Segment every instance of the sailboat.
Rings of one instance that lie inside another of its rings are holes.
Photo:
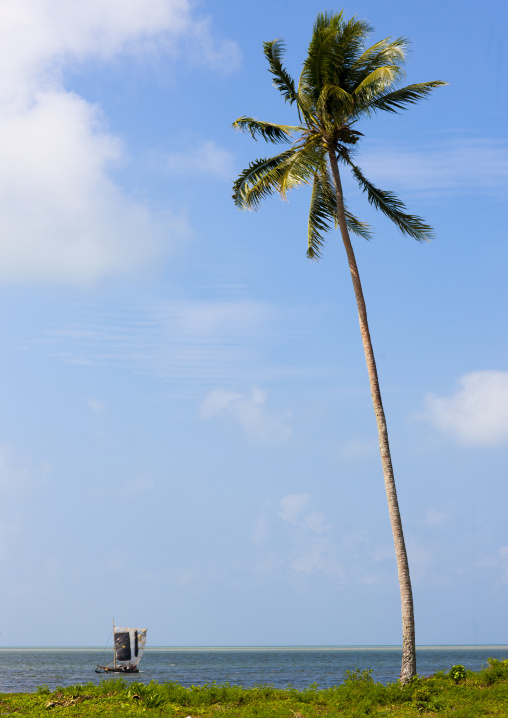
[[[139,673],[139,663],[145,649],[147,628],[142,629],[119,627],[115,626],[113,620],[114,657],[113,662],[105,666],[97,665],[95,671],[97,673],[108,673],[112,672],[131,673]]]

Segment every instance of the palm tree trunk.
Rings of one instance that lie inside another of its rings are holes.
[[[416,673],[415,634],[413,600],[407,555],[397,497],[386,424],[374,354],[368,324],[366,306],[357,265],[346,222],[342,189],[335,149],[330,148],[328,153],[336,190],[337,204],[337,219],[346,251],[357,304],[361,334],[366,360],[372,398],[377,424],[383,473],[396,555],[401,597],[403,640],[403,650],[400,680],[405,685]]]

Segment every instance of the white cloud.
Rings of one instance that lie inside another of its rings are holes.
[[[171,172],[182,174],[193,174],[199,173],[216,175],[229,179],[234,172],[233,163],[233,155],[227,151],[218,146],[215,142],[209,140],[207,141],[198,141],[195,146],[185,151],[175,152],[169,154],[166,159],[165,166]]]
[[[0,101],[0,213],[3,227],[0,242],[0,279],[9,281],[42,279],[67,283],[86,283],[113,272],[124,272],[157,256],[162,246],[163,232],[182,237],[188,232],[184,218],[153,216],[147,208],[124,195],[108,176],[109,168],[121,157],[121,148],[115,137],[102,129],[98,110],[71,93],[50,91],[37,94],[34,104],[7,110]]]
[[[452,435],[460,444],[472,446],[496,446],[508,443],[508,372],[488,370],[469,373],[458,379],[459,387],[454,394],[443,397],[428,395],[425,400],[426,408],[423,417],[437,428]]]
[[[296,525],[297,520],[303,512],[310,500],[310,494],[306,493],[298,493],[296,494],[289,494],[283,497],[280,502],[280,511],[278,515],[285,521]]]
[[[100,110],[63,87],[63,70],[74,63],[97,57],[105,62],[120,53],[174,52],[178,49],[221,71],[235,65],[235,47],[233,43],[217,44],[211,33],[210,20],[195,15],[188,0],[89,0],[85,3],[70,3],[66,0],[4,0],[0,5],[0,213],[2,219],[2,234],[0,240],[0,280],[15,281],[45,280],[73,284],[90,282],[112,273],[129,271],[158,256],[168,236],[171,242],[182,238],[188,231],[184,217],[157,214],[128,196],[111,179],[111,168],[124,159],[124,151],[118,139],[105,126]]]
[[[249,440],[255,443],[280,444],[290,439],[292,432],[289,422],[290,416],[289,412],[269,412],[266,407],[267,394],[257,389],[253,389],[250,394],[241,394],[221,389],[213,391],[206,397],[201,406],[200,414],[203,419],[209,419],[219,416],[229,416],[239,423],[243,428]]]
[[[406,191],[434,194],[457,191],[463,192],[468,191],[477,193],[483,191],[504,193],[508,182],[508,145],[507,141],[484,138],[454,138],[438,143],[417,146],[411,145],[392,147],[380,147],[370,143],[365,143],[365,153],[359,161],[367,176],[387,189],[401,187]]]
[[[0,9],[0,62],[8,71],[0,81],[0,92],[11,96],[29,88],[39,87],[41,83],[52,84],[58,79],[57,71],[68,61],[81,61],[92,56],[107,60],[120,53],[144,54],[155,51],[172,52],[184,43],[188,49],[187,54],[213,69],[234,70],[240,60],[240,52],[236,43],[229,41],[217,41],[212,30],[210,18],[194,13],[190,0],[89,0],[85,3],[70,3],[66,0],[3,0]]]

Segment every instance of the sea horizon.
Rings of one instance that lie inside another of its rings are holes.
[[[225,646],[149,646],[145,648],[145,652],[194,652],[198,651],[215,652],[237,652],[260,651],[264,652],[297,651],[301,652],[310,651],[359,651],[363,650],[376,651],[402,651],[402,645],[359,645],[355,644],[341,645],[317,645],[279,645]],[[0,652],[46,651],[64,652],[83,651],[81,652],[104,650],[104,646],[91,645],[87,646],[6,646],[0,647]],[[441,650],[445,651],[454,650],[485,650],[492,649],[501,650],[508,649],[508,644],[416,644],[416,650]],[[106,650],[111,647],[107,645]]]

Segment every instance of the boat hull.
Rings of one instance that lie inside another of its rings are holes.
[[[95,670],[96,673],[116,673],[131,674],[140,672],[138,668],[118,667],[101,666],[97,666]]]

